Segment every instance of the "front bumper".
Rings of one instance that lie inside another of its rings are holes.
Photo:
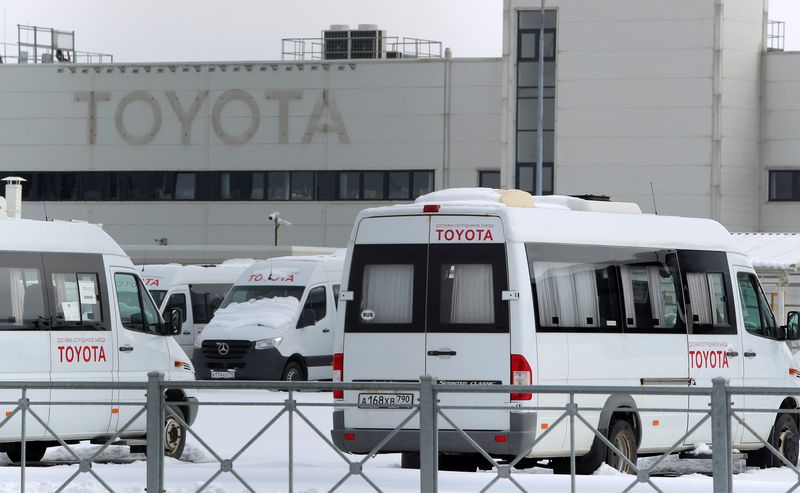
[[[466,430],[467,435],[491,456],[515,456],[528,450],[532,445],[535,439],[537,417],[536,413],[511,413],[510,429],[500,431]],[[335,410],[333,414],[333,427],[331,434],[333,443],[342,451],[358,454],[368,453],[393,430],[386,429],[344,428],[344,410]],[[419,430],[403,429],[396,434],[380,449],[380,453],[418,452],[420,443]],[[438,452],[463,453],[479,453],[457,430],[439,430],[438,437]],[[506,441],[498,441],[497,436],[504,436]],[[352,439],[345,440],[345,434]]]
[[[207,380],[211,379],[211,371],[235,370],[235,380],[280,380],[288,358],[282,355],[277,348],[271,348],[255,350],[252,346],[248,352],[240,357],[228,358],[209,358],[205,356],[202,349],[196,349],[192,357],[192,362],[195,368],[195,374],[197,379]]]

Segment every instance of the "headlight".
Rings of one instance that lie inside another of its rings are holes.
[[[276,337],[267,339],[259,340],[255,342],[255,349],[260,350],[269,348],[276,347],[282,342],[283,337]]]
[[[194,340],[193,347],[196,349],[201,349],[202,347],[202,340],[198,338]]]

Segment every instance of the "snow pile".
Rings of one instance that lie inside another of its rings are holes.
[[[488,202],[499,203],[501,198],[501,192],[495,189],[485,188],[468,188],[457,188],[435,191],[418,197],[415,201],[417,203],[457,202],[463,203],[470,202]]]
[[[603,462],[597,470],[592,474],[598,476],[618,476],[623,475],[623,473]]]
[[[711,456],[712,452],[711,448],[706,444],[702,442],[694,443],[694,449],[690,453],[691,455],[698,456]]]
[[[231,329],[248,324],[254,324],[272,327],[279,327],[292,322],[299,310],[299,300],[293,297],[277,297],[273,298],[254,299],[241,303],[233,303],[216,311],[208,328],[215,327],[221,329]]]

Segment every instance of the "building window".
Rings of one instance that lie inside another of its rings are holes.
[[[553,194],[553,171],[555,140],[555,111],[556,37],[557,15],[555,10],[546,10],[544,17],[544,39],[540,40],[542,17],[540,10],[519,12],[518,23],[517,54],[516,169],[516,187],[530,192],[536,192],[535,169],[538,159],[539,103],[539,56],[540,42],[544,43],[543,117],[541,124],[543,136],[542,158],[543,162],[543,174],[542,193]]]
[[[769,171],[769,201],[800,201],[800,170],[783,170],[779,171]]]
[[[491,170],[489,171],[478,171],[479,179],[478,181],[479,187],[483,187],[497,189],[501,188],[500,183],[500,170]]]
[[[23,201],[260,201],[264,200],[285,201],[388,200],[410,200],[433,191],[434,172],[430,170],[376,171],[343,171],[241,171],[225,172],[211,171],[189,172],[164,171],[132,172],[40,172],[12,173],[27,180],[23,189]]]

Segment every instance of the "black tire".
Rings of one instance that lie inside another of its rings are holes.
[[[438,469],[442,471],[475,472],[478,468],[478,463],[476,454],[439,454],[438,459]]]
[[[186,444],[187,436],[186,428],[177,420],[171,414],[167,413],[165,417],[164,430],[164,456],[179,459],[183,452]],[[180,409],[171,407],[170,409],[182,419],[184,419],[184,415]]]
[[[283,372],[282,380],[287,381],[302,381],[306,380],[304,370],[302,366],[298,363],[294,361],[289,361],[286,365]]]
[[[43,442],[26,442],[26,463],[40,462],[45,454],[48,444]],[[20,443],[16,443],[14,444],[10,444],[4,448],[4,451],[12,462],[17,463],[21,463],[22,456]]]
[[[401,469],[420,469],[420,454],[417,452],[401,452]]]
[[[636,434],[629,422],[624,420],[618,420],[613,422],[609,434],[608,439],[615,447],[619,449],[630,462],[635,465],[638,459],[637,442]],[[628,462],[624,460],[615,452],[607,446],[606,463],[613,468],[625,474],[633,474],[634,470]]]
[[[769,436],[768,442],[783,455],[783,457],[793,464],[797,464],[800,447],[800,435],[797,424],[793,416],[788,414],[779,414]],[[747,466],[763,468],[781,467],[785,464],[777,457],[765,446],[760,449],[753,451],[747,453]]]

